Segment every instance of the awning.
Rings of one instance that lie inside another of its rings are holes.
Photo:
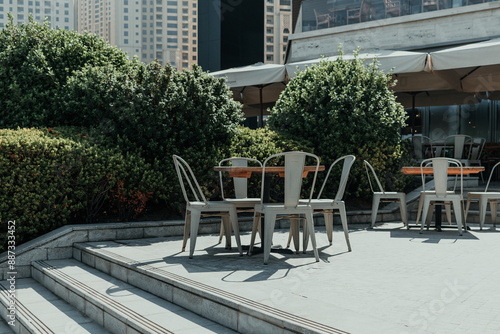
[[[474,43],[446,49],[430,53],[432,71],[435,75],[440,77],[447,81],[452,87],[458,91],[467,92],[489,92],[500,91],[500,39],[494,39],[489,41]]]
[[[405,73],[422,72],[426,70],[430,70],[430,68],[426,68],[428,54],[422,52],[400,51],[382,50],[375,53],[360,53],[358,57],[363,60],[367,64],[371,64],[376,59],[378,64],[378,68],[388,74],[392,69],[394,74]],[[341,56],[333,56],[304,61],[287,64],[285,64],[288,78],[292,78],[296,76],[296,72],[303,70],[307,67],[320,63],[321,60],[336,60]],[[346,54],[341,57],[348,60],[354,59],[354,54]]]
[[[259,63],[257,64],[208,73],[215,77],[227,77],[226,82],[233,92],[233,98],[243,104],[243,111],[246,117],[257,116],[261,116],[261,125],[263,125],[262,119],[265,114],[268,107],[273,105],[285,87],[287,82],[285,65],[277,64],[267,64]]]

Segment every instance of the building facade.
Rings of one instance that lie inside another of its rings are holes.
[[[292,31],[292,5],[291,0],[266,0],[265,7],[265,49],[264,62],[272,64],[282,64],[284,63],[288,38]]]
[[[168,63],[180,70],[189,69],[197,62],[198,47],[197,43],[198,35],[198,15],[197,0],[125,0],[121,1],[105,0],[79,0],[78,11],[78,31],[82,32],[87,31],[97,34],[106,39],[112,44],[125,51],[130,57],[137,56],[142,62],[149,63],[157,59],[162,65]]]
[[[8,17],[8,13],[12,14],[14,23],[20,23],[27,22],[30,15],[37,22],[42,22],[47,21],[51,27],[68,30],[76,30],[77,24],[76,0],[0,0],[0,29],[6,25],[9,20]]]

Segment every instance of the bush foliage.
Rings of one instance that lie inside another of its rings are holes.
[[[364,158],[372,163],[378,172],[387,176],[393,175],[397,177],[402,155],[400,140],[400,128],[404,126],[405,114],[404,108],[396,101],[391,88],[390,76],[379,71],[375,62],[366,67],[356,53],[354,60],[344,60],[341,51],[338,59],[331,61],[322,60],[319,64],[302,71],[289,83],[272,110],[269,119],[270,128],[280,133],[294,133],[297,138],[309,139],[315,148],[315,153],[320,156],[325,164],[329,165],[337,158],[343,155],[354,154],[358,160],[353,167],[350,178],[351,182],[350,191],[357,196],[367,196],[369,192],[362,162]],[[400,182],[390,181],[386,178],[382,178],[382,182],[392,183],[400,187]]]
[[[124,154],[118,150],[94,144],[92,138],[81,134],[78,129],[67,128],[60,131],[53,129],[40,130],[34,129],[0,130],[0,221],[16,220],[17,243],[21,243],[70,222],[93,222],[108,197],[113,197],[117,200],[106,205],[110,209],[123,213],[122,219],[129,219],[144,209],[136,200],[147,201],[152,197],[161,176],[156,172],[139,156],[130,153]]]

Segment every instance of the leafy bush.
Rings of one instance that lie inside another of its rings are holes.
[[[129,72],[131,66],[135,63],[128,60],[126,53],[112,46],[104,40],[93,34],[80,34],[76,31],[56,30],[50,28],[48,23],[42,24],[33,22],[31,17],[29,24],[14,25],[10,17],[10,23],[0,31],[0,128],[10,128],[40,126],[56,126],[69,120],[64,118],[65,110],[61,109],[60,96],[65,89],[65,85],[74,72],[88,66],[101,66],[110,65],[124,72]]]
[[[0,130],[0,222],[5,223],[9,220],[16,220],[16,239],[19,244],[70,222],[93,222],[103,205],[107,204],[110,208],[124,212],[124,220],[138,213],[143,206],[156,190],[156,185],[161,178],[159,174],[151,169],[139,156],[132,154],[123,154],[117,149],[93,144],[94,138],[83,134],[77,129],[66,128],[61,131],[54,129],[39,130],[35,129]],[[3,244],[6,224],[1,224]],[[106,201],[109,198],[118,198],[117,202]]]
[[[358,159],[351,171],[349,192],[357,196],[365,196],[369,194],[362,160],[367,159],[380,174],[382,183],[390,183],[383,176],[393,175],[397,178],[404,178],[399,171],[402,155],[400,129],[404,126],[405,114],[404,108],[396,102],[391,87],[390,76],[379,71],[375,62],[366,67],[356,53],[353,61],[343,59],[341,50],[339,58],[334,61],[324,61],[301,72],[289,83],[272,110],[268,123],[270,128],[278,132],[294,134],[298,138],[310,140],[315,149],[315,153],[321,157],[325,165],[329,165],[337,158],[343,155],[354,154]],[[401,181],[391,181],[395,187],[400,188]]]

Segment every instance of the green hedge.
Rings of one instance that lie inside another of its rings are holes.
[[[107,148],[93,143],[94,139],[83,134],[77,129],[64,129],[60,132],[56,129],[20,129],[16,130],[0,130],[0,225],[4,237],[7,220],[16,220],[16,239],[19,244],[68,223],[93,222],[103,207],[116,211],[125,220],[133,217],[143,209],[143,205],[153,196],[162,177],[138,156],[133,154],[123,154],[115,148]]]

